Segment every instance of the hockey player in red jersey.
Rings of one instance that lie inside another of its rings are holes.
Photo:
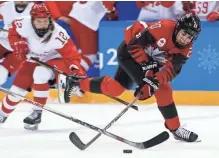
[[[193,142],[197,140],[198,136],[197,134],[181,127],[175,103],[173,99],[172,90],[170,83],[180,72],[183,66],[191,56],[192,52],[192,43],[196,40],[200,33],[201,29],[201,24],[200,19],[195,15],[187,14],[183,16],[176,22],[169,20],[162,20],[151,23],[138,21],[125,29],[125,39],[118,48],[118,56],[119,67],[115,76],[115,79],[110,78],[109,76],[96,78],[89,78],[80,80],[79,85],[82,90],[101,94],[105,94],[113,96],[120,96],[126,89],[130,89],[135,82],[138,86],[134,94],[135,96],[139,91],[143,94],[140,98],[141,101],[149,98],[154,95],[158,104],[158,108],[163,116],[165,121],[165,126],[173,135],[175,139],[189,142]],[[66,94],[71,90],[72,84],[77,84],[73,82],[67,82]]]
[[[31,10],[31,17],[25,17],[18,19],[13,22],[13,26],[9,30],[9,40],[10,44],[14,51],[13,52],[17,59],[23,62],[22,67],[18,71],[11,88],[11,91],[24,96],[33,88],[34,92],[34,100],[44,105],[45,105],[48,97],[49,91],[49,83],[55,83],[56,75],[52,70],[44,67],[37,64],[31,60],[27,59],[27,56],[36,58],[41,61],[45,62],[58,68],[69,74],[79,74],[84,75],[85,72],[80,68],[80,54],[78,53],[76,48],[66,31],[63,28],[53,21],[51,16],[47,8],[44,3],[39,4],[34,4]],[[3,100],[2,107],[0,110],[0,118],[1,122],[4,122],[10,113],[14,110],[16,105],[20,102],[20,98],[13,96],[7,95]],[[31,115],[24,119],[24,123],[35,128],[41,121],[41,114],[42,110],[36,106],[31,114]]]

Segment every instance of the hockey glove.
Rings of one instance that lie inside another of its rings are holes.
[[[12,46],[13,50],[13,52],[15,56],[18,60],[22,61],[26,60],[26,55],[27,55],[29,51],[28,42],[27,44],[26,40],[22,39],[22,40],[14,42]]]
[[[81,66],[76,65],[72,64],[72,66],[71,64],[69,68],[70,70],[70,75],[79,76],[86,76],[86,72],[81,68]]]
[[[219,20],[219,12],[217,11],[212,11],[214,12],[210,12],[207,16],[207,20],[211,22],[213,22]]]
[[[142,93],[141,98],[140,96],[139,100],[145,100],[151,97],[159,88],[159,84],[158,80],[157,80],[152,77],[145,77],[143,80],[144,84],[140,85],[136,90],[134,94],[135,97],[140,91]]]

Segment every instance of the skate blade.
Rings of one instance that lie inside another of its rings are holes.
[[[197,140],[193,142],[189,142],[181,140],[177,140],[180,141],[182,143],[199,143],[203,141],[201,140]]]
[[[27,130],[33,130],[31,131],[38,130],[38,125],[40,124],[29,125],[31,124],[24,124],[24,128]]]
[[[77,91],[72,93],[77,97],[82,98],[84,94],[80,91]]]
[[[194,143],[199,143],[203,141],[201,140],[198,140],[194,141]]]

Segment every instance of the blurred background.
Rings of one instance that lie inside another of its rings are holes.
[[[218,39],[219,37],[219,2],[215,1],[159,1],[121,1],[97,1],[93,2],[89,1],[44,1],[48,7],[54,19],[64,28],[65,28],[77,46],[82,55],[82,59],[81,64],[88,73],[88,76],[100,76],[109,75],[113,77],[118,65],[117,58],[117,48],[123,39],[123,33],[125,28],[137,20],[148,21],[153,21],[161,19],[167,19],[176,20],[182,15],[189,12],[198,15],[202,21],[202,30],[200,35],[194,44],[193,52],[192,56],[185,65],[180,75],[171,83],[173,87],[176,103],[181,104],[191,104],[204,105],[208,104],[217,105],[219,104],[219,43]],[[76,101],[80,102],[94,102],[95,98],[83,97]],[[3,87],[9,88],[11,86],[13,79],[13,75]],[[1,27],[4,28],[4,18],[1,21]],[[128,95],[124,94],[123,98],[127,98]],[[107,102],[107,100],[103,100],[103,102]]]

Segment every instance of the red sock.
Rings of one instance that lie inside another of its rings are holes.
[[[84,91],[92,92],[93,93],[104,94],[112,96],[116,96],[114,97],[121,95],[125,90],[125,88],[120,85],[117,81],[108,76],[104,76],[106,77],[89,78],[85,79],[80,81],[80,88]]]
[[[7,115],[8,115],[14,110],[16,106],[20,101],[16,102],[12,101],[12,98],[11,100],[9,96],[8,98],[8,94],[6,97],[4,97],[2,104],[2,109],[1,109],[4,114]]]
[[[45,105],[49,94],[49,84],[47,83],[43,83],[45,84],[34,84],[34,101],[35,101],[43,105]]]

